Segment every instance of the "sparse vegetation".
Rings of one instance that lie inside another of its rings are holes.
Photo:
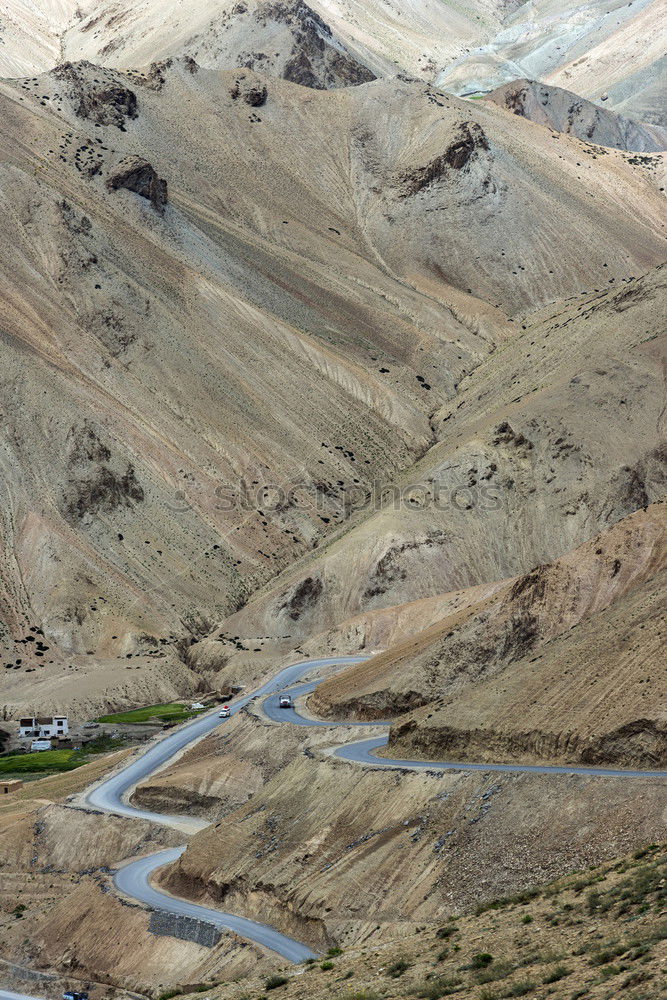
[[[324,961],[310,960],[306,994],[302,976],[283,983],[285,1000],[331,1000],[393,1000],[398,997],[419,1000],[512,1000],[524,997],[537,1000],[583,999],[604,987],[601,1000],[627,996],[628,1000],[652,1000],[655,993],[656,974],[655,943],[664,939],[667,930],[660,917],[664,908],[667,850],[653,845],[634,858],[627,858],[583,874],[579,872],[544,887],[514,894],[504,903],[496,899],[486,920],[464,915],[433,930],[419,925],[406,941],[402,937],[400,954],[369,948],[347,947],[344,973],[331,977],[339,948],[333,947]],[[368,977],[384,976],[386,985],[378,991]],[[619,923],[616,916],[622,906],[624,921]],[[528,908],[517,915],[516,905]],[[462,944],[451,944],[455,934]],[[480,951],[470,946],[471,936]],[[227,1000],[224,992],[215,1000]]]
[[[470,964],[470,968],[475,969],[483,969],[490,965],[493,961],[493,956],[488,953],[478,953],[473,955]]]
[[[401,958],[388,967],[387,974],[393,978],[398,978],[410,968],[410,963],[405,958]]]
[[[286,976],[275,974],[268,977],[265,982],[265,989],[269,990],[273,990],[285,985],[290,981]]]
[[[556,966],[552,969],[543,977],[542,982],[545,984],[551,984],[557,982],[570,975],[570,970],[564,965],[561,964]]]

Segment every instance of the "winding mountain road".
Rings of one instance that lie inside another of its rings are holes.
[[[152,908],[182,916],[192,917],[210,924],[219,929],[232,931],[279,954],[291,962],[298,963],[317,956],[310,948],[262,923],[173,897],[154,887],[149,880],[156,870],[177,860],[186,849],[184,845],[176,848],[164,850],[129,864],[119,869],[114,879],[116,887],[123,893],[146,904]]]
[[[206,736],[226,721],[219,718],[217,709],[180,727],[165,737],[160,739],[131,763],[87,791],[84,798],[85,805],[95,809],[115,814],[138,818],[181,829],[184,825],[183,818],[152,812],[131,806],[128,800],[137,784],[162,769],[182,752]],[[362,657],[337,657],[303,661],[284,668],[273,678],[258,689],[230,703],[231,715],[236,714],[252,700],[290,685],[305,673],[329,665],[346,665],[364,661]],[[202,820],[200,827],[210,825]]]
[[[151,877],[158,869],[177,860],[186,849],[185,845],[148,856],[119,867],[114,878],[117,889],[126,896],[159,910],[208,922],[218,928],[230,930],[277,953],[289,961],[297,963],[317,956],[306,945],[281,933],[267,925],[172,896],[151,885]],[[179,728],[155,743],[131,763],[90,789],[84,796],[84,803],[93,809],[150,821],[193,833],[209,825],[205,820],[156,813],[132,806],[128,800],[137,784],[160,770],[186,749],[225,723],[215,710]],[[366,766],[420,770],[472,771],[574,775],[614,778],[667,778],[667,771],[638,771],[587,767],[400,760],[378,757],[376,752],[388,743],[387,734],[342,745],[336,748],[334,755],[343,760]],[[330,722],[303,717],[294,707],[280,709],[277,692],[287,690],[295,698],[314,690],[321,679],[294,685],[304,674],[323,667],[361,662],[367,658],[350,656],[307,660],[286,667],[260,688],[230,704],[231,714],[236,714],[252,700],[264,697],[262,709],[271,720],[311,727],[339,727],[385,725],[389,723]],[[13,1000],[12,994],[5,997],[0,992],[0,1000]]]

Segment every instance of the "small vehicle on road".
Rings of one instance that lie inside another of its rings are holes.
[[[292,707],[292,699],[290,695],[282,695],[279,699],[279,707],[284,709],[288,709]]]
[[[230,707],[227,705],[223,705],[223,706],[219,713],[219,718],[229,718],[231,713]]]

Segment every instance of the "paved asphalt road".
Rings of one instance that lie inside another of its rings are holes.
[[[115,883],[124,894],[163,911],[194,917],[233,931],[274,951],[290,961],[299,962],[314,955],[307,946],[263,924],[169,896],[150,885],[150,877],[155,870],[177,859],[185,851],[185,846],[157,853],[129,864],[116,872]],[[179,828],[184,826],[184,817],[164,815],[129,806],[128,798],[136,784],[153,774],[191,744],[225,723],[216,710],[189,723],[157,742],[124,769],[88,792],[84,800],[89,806],[112,813],[140,818]],[[340,746],[334,753],[340,758],[365,765],[414,769],[581,775],[607,777],[667,777],[667,772],[618,770],[567,766],[511,765],[501,764],[391,760],[377,757],[375,752],[387,743],[387,735]],[[263,709],[271,719],[303,726],[368,725],[373,723],[332,723],[304,718],[293,709],[280,709],[275,693],[288,688],[293,697],[314,690],[319,680],[293,686],[304,674],[323,666],[361,662],[364,657],[338,657],[304,661],[287,667],[259,689],[229,704],[233,715],[255,698],[270,695],[263,701]],[[15,1000],[13,995],[0,993],[0,1000]],[[209,824],[197,821],[198,828]]]
[[[164,911],[198,918],[221,928],[228,928],[294,962],[300,962],[315,955],[307,946],[263,924],[168,896],[151,887],[150,876],[155,870],[177,859],[184,850],[183,846],[172,850],[160,852],[121,868],[115,875],[115,884],[125,895]],[[219,718],[218,709],[213,713],[201,716],[158,741],[126,767],[89,791],[83,800],[87,805],[106,812],[148,820],[180,829],[185,825],[183,817],[159,814],[131,806],[128,801],[133,788],[141,781],[153,774],[184,749],[227,722]],[[234,715],[253,699],[282,689],[310,671],[323,666],[361,662],[362,657],[338,657],[304,661],[287,667],[259,689],[229,704]],[[203,828],[209,825],[206,821],[196,822],[191,829]]]
[[[432,770],[556,774],[604,777],[620,777],[667,778],[667,771],[640,771],[607,769],[567,765],[562,766],[447,762],[431,762],[378,757],[375,751],[387,745],[388,735],[342,745],[335,752],[335,756],[346,760],[374,766],[378,765],[406,769],[423,769]]]
[[[44,997],[36,998],[28,995],[11,992],[0,989],[0,1000],[44,1000]]]
[[[560,766],[550,765],[504,764],[428,761],[377,757],[376,751],[387,745],[388,735],[344,744],[337,749],[334,755],[342,759],[371,766],[397,767],[403,769],[417,769],[460,771],[476,771],[518,773],[561,774],[608,777],[649,777],[667,778],[667,771],[636,771],[624,769],[610,769],[569,765]],[[314,727],[373,725],[388,725],[384,722],[330,722],[312,719],[299,715],[295,708],[283,709],[279,708],[279,695],[274,694],[264,700],[262,707],[267,716],[275,721],[282,722],[288,721],[301,726]],[[321,681],[317,680],[287,688],[287,692],[294,698],[314,690]]]
[[[125,894],[147,904],[154,909],[202,920],[218,928],[230,930],[278,953],[290,962],[298,963],[318,956],[306,946],[262,923],[172,897],[153,887],[150,883],[150,877],[158,868],[176,861],[185,850],[183,846],[173,849],[165,850],[131,863],[116,872],[114,881],[118,889]]]
[[[364,726],[371,725],[389,725],[385,722],[348,722],[326,721],[307,718],[298,714],[294,707],[288,708],[279,708],[280,694],[273,694],[264,700],[262,707],[265,714],[274,721],[281,722],[290,722],[299,726],[314,727]],[[312,692],[321,683],[320,679],[294,686],[290,686],[287,691],[294,699],[304,694]],[[361,658],[352,662],[362,662]]]
[[[158,741],[125,768],[89,791],[85,798],[85,804],[96,809],[122,815],[145,819],[164,825],[182,827],[182,819],[133,807],[128,802],[130,794],[136,785],[170,762],[177,754],[227,721],[219,718],[217,711],[201,716]],[[335,658],[309,660],[286,667],[259,689],[230,703],[231,713],[235,714],[256,697],[280,690],[313,669],[332,664],[349,664],[363,661],[363,657],[339,657]]]

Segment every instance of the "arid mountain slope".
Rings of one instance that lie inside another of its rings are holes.
[[[641,842],[662,828],[662,785],[655,779],[607,782],[594,777],[407,772],[366,769],[326,756],[326,729],[309,733],[307,754],[300,753],[271,776],[246,804],[227,812],[223,820],[194,835],[180,860],[160,873],[159,882],[177,894],[266,920],[320,948],[335,943],[344,947],[386,939],[401,928],[406,931],[475,906],[481,902],[589,864]],[[224,744],[208,748],[210,774],[221,776],[242,765],[243,745],[230,731]],[[263,725],[265,740],[292,741],[291,734]],[[340,732],[327,734],[331,744],[340,741]],[[184,759],[181,772],[187,783],[189,767]],[[173,776],[164,791],[168,798]]]
[[[602,766],[661,768],[667,763],[667,716],[662,695],[667,684],[664,607],[667,577],[664,571],[609,606],[546,643],[514,654],[505,670],[416,712],[392,728],[388,755],[430,758],[578,762]]]
[[[222,633],[233,636],[264,636],[288,631],[301,640],[340,627],[354,649],[354,632],[346,624],[358,615],[515,576],[556,559],[629,514],[665,496],[664,341],[662,307],[663,269],[606,291],[601,288],[517,323],[517,333],[459,385],[456,401],[433,416],[432,425],[441,439],[399,483],[403,495],[390,497],[380,511],[367,503],[344,533],[279,576],[222,625]],[[213,652],[204,642],[191,650],[194,658]],[[362,635],[356,648],[367,648]]]
[[[660,79],[665,69],[660,35],[662,8],[658,0],[645,0],[554,4],[545,0],[529,3],[512,0],[469,0],[455,4],[423,0],[401,6],[381,0],[289,0],[280,3],[269,0],[189,0],[186,12],[180,0],[78,0],[46,0],[37,7],[9,0],[0,25],[0,76],[26,76],[53,68],[59,61],[87,59],[96,64],[126,69],[179,57],[193,58],[203,66],[226,69],[245,66],[315,87],[340,87],[402,72],[460,94],[487,92],[508,81],[525,76],[562,86],[596,102],[605,97],[610,106],[636,120],[665,124]]]
[[[575,629],[644,586],[659,594],[661,574],[667,567],[667,511],[665,503],[658,503],[625,518],[600,535],[548,565],[539,566],[514,579],[498,582],[494,588],[473,588],[440,600],[441,618],[402,642],[394,642],[386,652],[349,668],[322,684],[308,701],[318,714],[336,718],[356,717],[369,719],[393,715],[415,704],[437,703],[486,679],[512,669],[515,662],[530,659],[537,683],[547,646],[562,634],[576,638]],[[660,670],[644,688],[652,710],[659,710]],[[517,713],[523,724],[527,710]],[[645,681],[640,669],[634,679]]]
[[[664,932],[660,914],[667,863],[664,845],[638,849],[631,856],[559,880],[554,884],[509,895],[432,929],[419,926],[413,935],[404,927],[375,947],[372,942],[343,950],[329,961],[309,969],[307,974],[284,967],[279,972],[284,981],[279,994],[284,1000],[367,1000],[374,997],[455,997],[459,1000],[477,1000],[481,997],[529,996],[535,1000],[572,998],[578,994],[596,1000],[627,996],[634,1000],[651,1000],[658,994],[665,949]],[[264,995],[269,978],[256,976],[239,983],[220,983],[210,991],[211,1000],[239,1000]],[[191,985],[183,984],[182,993],[199,1000]],[[487,873],[479,871],[479,882],[483,884]]]
[[[593,159],[575,139],[534,139],[534,126],[492,107],[476,107],[402,80],[320,93],[251,74],[206,71],[184,61],[162,70],[122,75],[85,64],[67,64],[39,79],[2,83],[0,139],[6,225],[0,237],[5,414],[14,431],[5,436],[2,573],[9,704],[61,706],[138,699],[199,683],[173,649],[178,637],[202,634],[277,572],[314,547],[349,515],[351,491],[394,481],[435,439],[429,416],[452,400],[461,380],[519,332],[505,314],[610,281],[621,282],[661,260],[663,243],[651,166],[633,165],[617,152]],[[639,392],[628,411],[650,424],[653,404]],[[303,498],[260,493],[262,487],[303,485]],[[454,588],[509,574],[494,566],[477,581],[459,573]],[[619,456],[636,438],[635,417],[619,439]],[[452,589],[438,579],[414,597]],[[651,377],[653,362],[645,360],[632,378]],[[36,628],[45,631],[44,649],[29,644]],[[530,545],[530,565],[545,556]],[[274,624],[255,634],[277,636]],[[400,602],[389,591],[380,604]]]
[[[181,4],[172,0],[158,4],[153,0],[120,8],[115,0],[104,3],[89,4],[87,14],[70,22],[63,39],[63,55],[73,59],[89,59],[93,62],[126,69],[184,55],[209,68],[232,69],[236,67],[247,67],[272,76],[278,76],[309,87],[324,89],[358,84],[373,79],[374,74],[350,54],[315,9],[300,0],[250,0],[240,3],[235,0],[213,4],[208,0],[190,1],[186,15]]]
[[[583,141],[620,149],[644,152],[657,152],[667,148],[667,129],[659,126],[638,123],[581,98],[569,91],[530,80],[522,79],[506,84],[491,93],[487,98],[514,114],[527,118],[534,122],[577,137]]]
[[[636,120],[667,125],[663,98],[665,61],[662,31],[664,12],[659,0],[644,0],[628,3],[624,0],[609,3],[596,0],[583,6],[576,2],[556,3],[540,0],[536,3],[520,4],[509,12],[498,32],[444,68],[437,79],[439,85],[458,94],[486,92],[522,76],[564,88],[595,102],[606,99],[605,106]]]
[[[22,77],[49,70],[66,59],[77,60],[86,59],[102,65],[127,69],[184,56],[210,68],[248,67],[310,86],[321,88],[351,85],[373,79],[373,73],[349,54],[315,10],[299,0],[276,2],[269,0],[224,0],[215,4],[208,0],[190,0],[186,11],[178,0],[150,0],[129,4],[112,0],[75,3],[68,0],[48,0],[36,7],[10,0],[0,27],[0,76]]]

